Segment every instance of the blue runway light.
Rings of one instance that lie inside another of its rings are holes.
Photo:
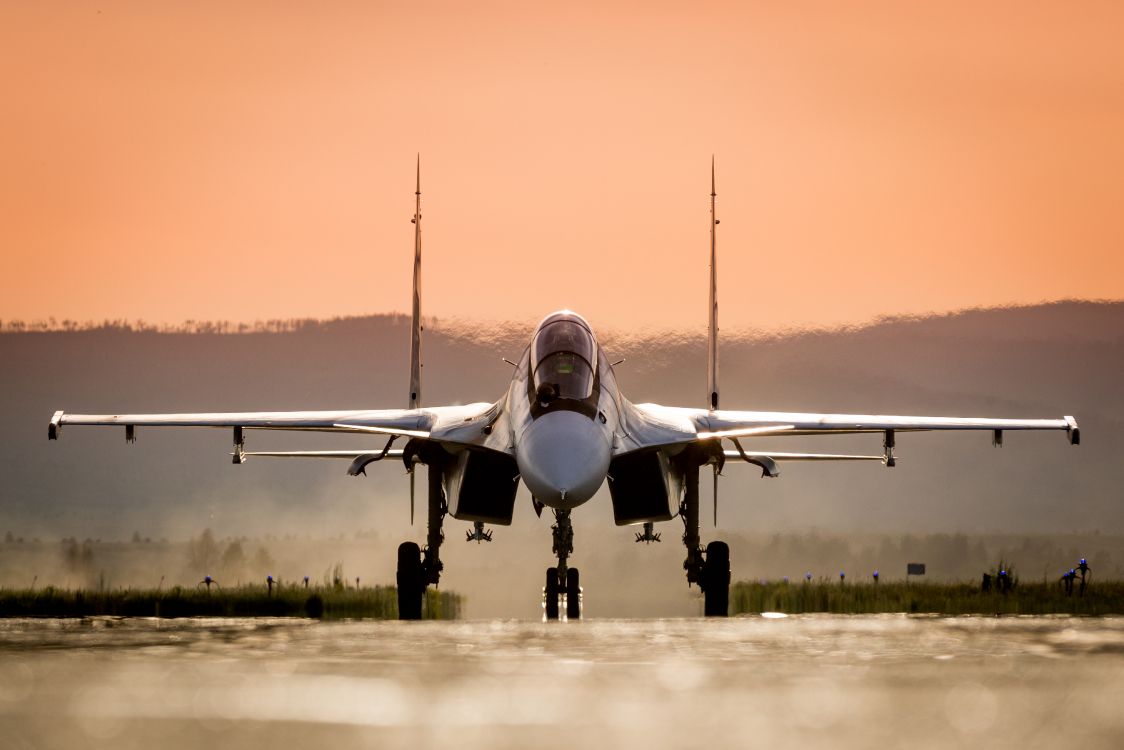
[[[811,581],[812,577],[812,576],[811,572],[806,572],[805,577],[806,581]]]

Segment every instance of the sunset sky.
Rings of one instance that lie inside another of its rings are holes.
[[[422,154],[426,314],[445,317],[533,321],[555,308],[571,306],[602,327],[705,327],[710,157],[718,164],[721,322],[734,328],[831,325],[896,314],[1059,298],[1124,298],[1124,3],[809,3],[51,2],[0,3],[0,318],[193,320],[325,317],[409,310],[415,157]]]

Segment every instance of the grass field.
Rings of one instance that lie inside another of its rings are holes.
[[[209,591],[203,588],[189,589],[177,587],[166,590],[145,589],[75,590],[48,587],[41,589],[0,589],[0,617],[81,617],[85,616],[176,617],[288,617],[394,619],[398,616],[396,588],[391,587],[351,588],[289,586],[276,589],[271,593],[263,586],[243,586]],[[425,619],[458,619],[463,599],[460,595],[445,591],[428,590],[423,611]]]
[[[951,615],[974,614],[1060,614],[1093,615],[1124,614],[1124,582],[1115,581],[1091,584],[1084,595],[1067,596],[1057,583],[1020,583],[1009,593],[982,593],[978,584],[906,583],[902,582],[844,583],[820,580],[809,582],[737,582],[730,586],[730,614],[755,613],[773,611],[793,614],[818,612],[846,614],[891,613],[933,613]]]

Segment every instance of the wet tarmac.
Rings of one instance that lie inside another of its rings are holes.
[[[954,618],[819,615],[725,620],[594,620],[549,625],[516,621],[324,623],[292,620],[0,620],[0,748],[196,748],[212,744],[223,747],[535,748],[574,747],[863,747],[1118,748],[1124,746],[1124,618]]]

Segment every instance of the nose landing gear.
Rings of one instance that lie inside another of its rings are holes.
[[[563,607],[568,620],[581,620],[582,604],[582,591],[579,581],[579,570],[567,566],[567,558],[573,551],[573,532],[570,516],[571,511],[567,509],[553,511],[557,522],[552,526],[553,538],[552,551],[558,556],[558,566],[547,569],[544,590],[544,616],[546,620],[559,620]]]

